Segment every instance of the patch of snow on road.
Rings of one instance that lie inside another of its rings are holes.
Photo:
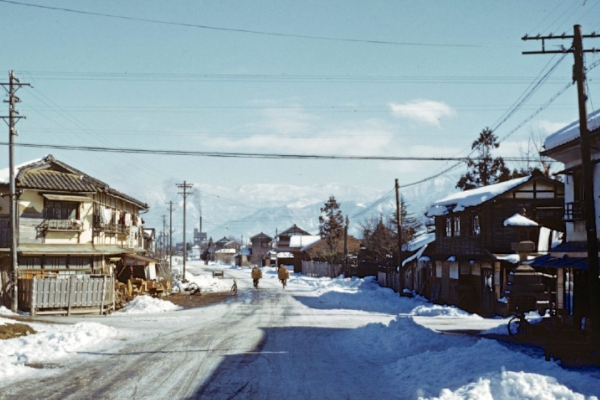
[[[183,307],[173,304],[172,302],[155,298],[148,296],[137,296],[122,309],[115,312],[115,314],[146,314],[181,310]]]

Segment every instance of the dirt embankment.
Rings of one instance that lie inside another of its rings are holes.
[[[7,323],[0,326],[0,340],[5,339],[9,339],[17,337],[26,336],[30,334],[38,333],[28,325],[20,323]]]
[[[163,299],[186,308],[193,308],[205,306],[213,304],[224,301],[231,298],[235,298],[237,296],[227,292],[222,292],[220,293],[206,293],[190,295],[188,294],[181,294],[177,293],[161,298]]]

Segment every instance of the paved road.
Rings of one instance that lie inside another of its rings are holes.
[[[375,359],[368,350],[350,350],[341,340],[344,331],[364,324],[366,314],[359,311],[311,308],[276,284],[264,281],[260,291],[244,286],[235,301],[202,308],[155,316],[144,316],[125,318],[109,317],[89,319],[120,328],[136,327],[139,337],[127,339],[119,349],[80,354],[59,365],[54,375],[38,380],[28,380],[3,388],[0,399],[209,399],[344,399],[393,398],[398,395],[387,391],[381,360]],[[372,314],[373,322],[390,320],[392,315]]]

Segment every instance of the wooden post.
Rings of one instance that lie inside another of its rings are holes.
[[[103,315],[104,311],[104,301],[106,290],[106,285],[107,277],[105,274],[103,277],[102,290],[101,289],[100,303],[100,315]]]
[[[76,285],[76,279],[77,279],[75,275],[71,275],[69,279],[68,290],[68,310],[67,315],[70,316],[71,314],[71,310],[73,300],[74,301]]]
[[[30,299],[31,303],[30,306],[30,310],[31,316],[35,316],[36,315],[37,285],[37,278],[33,275],[30,291]]]

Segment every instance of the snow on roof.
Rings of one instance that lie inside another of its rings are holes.
[[[417,236],[407,244],[405,250],[410,251],[415,251],[424,246],[435,241],[435,233],[433,232],[431,233],[423,233]]]
[[[219,250],[218,250],[214,253],[221,254],[235,254],[237,252],[236,249],[221,249]]]
[[[579,120],[576,120],[556,132],[549,135],[544,142],[544,147],[546,151],[553,149],[559,146],[570,142],[579,139],[580,133]],[[588,129],[591,131],[600,128],[600,109],[588,114]]]
[[[511,226],[532,227],[538,226],[540,225],[536,222],[523,216],[518,213],[517,213],[512,216],[506,219],[503,224],[505,226]]]
[[[14,172],[15,178],[18,173],[19,173],[20,169],[21,168],[28,165],[39,162],[43,160],[43,158],[39,158],[37,159],[31,160],[21,164],[17,165],[14,166]],[[7,168],[0,170],[0,184],[8,184],[9,182],[9,173],[10,168],[8,166]]]
[[[458,212],[462,211],[466,208],[479,205],[496,197],[512,189],[529,180],[531,176],[526,176],[495,184],[456,193],[448,196],[434,203],[428,210],[426,215],[430,217],[444,215],[450,212]]]
[[[402,261],[402,266],[404,266],[408,263],[416,259],[418,260],[426,249],[428,245],[427,244],[423,246],[418,250],[418,251],[411,256]]]
[[[320,236],[316,235],[295,235],[290,237],[290,245],[288,245],[292,248],[300,248],[314,243],[320,240],[321,238]]]

